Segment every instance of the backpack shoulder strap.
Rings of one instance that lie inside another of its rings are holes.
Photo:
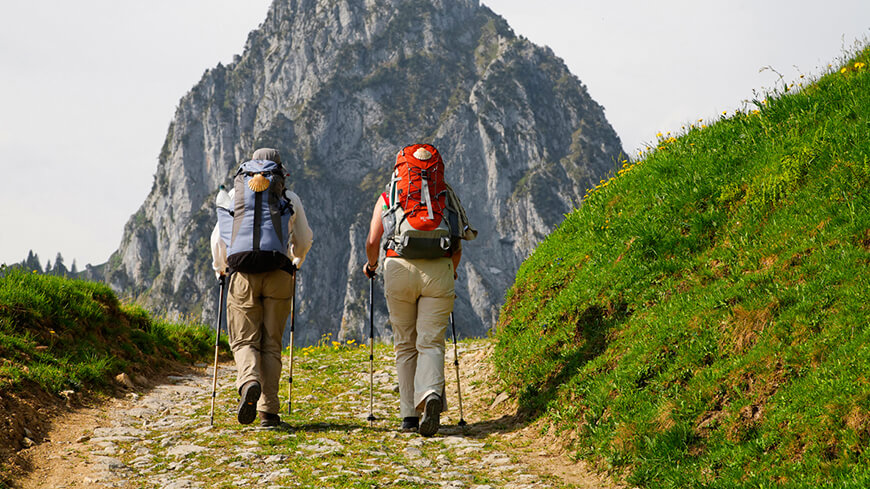
[[[394,171],[391,177],[390,183],[387,186],[387,192],[385,192],[385,200],[387,205],[391,207],[400,205],[398,193],[399,189],[398,187],[398,183],[401,179],[397,171]]]

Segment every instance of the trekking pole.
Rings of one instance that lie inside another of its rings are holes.
[[[456,331],[453,312],[451,312],[449,317],[452,329],[454,350],[454,363],[456,376],[458,396],[459,401],[460,417],[459,426],[464,426],[467,424],[464,418],[459,371],[459,364]]]
[[[216,328],[215,353],[213,376],[213,385],[210,414],[210,425],[213,425],[214,419],[214,411],[216,394],[217,380],[219,345],[220,332],[223,313],[224,292],[225,286],[225,276],[221,275],[219,279],[219,285],[220,287],[217,319]]]
[[[295,311],[295,304],[296,274],[298,269],[294,268],[293,272],[291,275],[291,286],[290,319],[290,372],[288,382],[288,391],[287,412],[289,416],[291,412],[293,378],[294,354]]]
[[[370,387],[370,413],[367,419],[370,423],[370,427],[373,427],[373,423],[376,419],[373,413],[373,361],[374,357],[373,354],[374,348],[373,339],[374,335],[373,314],[373,293],[374,275],[370,279],[370,302],[369,306],[370,316]]]

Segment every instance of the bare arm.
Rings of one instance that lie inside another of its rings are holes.
[[[383,233],[382,210],[385,203],[383,196],[380,196],[375,205],[372,214],[369,233],[366,242],[366,254],[369,267],[372,271],[377,268],[380,251],[380,246],[381,238]]]

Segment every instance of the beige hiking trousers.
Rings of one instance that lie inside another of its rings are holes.
[[[257,407],[258,411],[276,414],[280,411],[278,392],[282,368],[281,354],[283,334],[291,305],[291,275],[284,271],[275,271],[255,274],[233,273],[230,279],[228,294],[227,309],[229,344],[233,353],[237,369],[236,388],[240,389],[248,381],[255,380],[260,383],[262,391]]]
[[[409,259],[390,257],[385,259],[384,268],[385,293],[395,340],[396,363],[400,395],[400,412],[402,417],[416,416],[422,411],[424,399],[432,392],[441,396],[446,410],[446,401],[444,397],[444,368],[445,332],[454,303],[454,274],[452,260],[448,258],[428,259]]]

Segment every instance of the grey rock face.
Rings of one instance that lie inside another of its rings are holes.
[[[150,195],[126,226],[121,246],[105,267],[105,279],[117,290],[132,294],[151,307],[214,319],[218,292],[211,266],[208,238],[215,222],[214,199],[219,184],[228,184],[237,168],[259,146],[278,148],[290,176],[287,185],[302,198],[316,240],[298,279],[296,336],[300,344],[316,342],[324,334],[358,340],[368,336],[368,280],[360,273],[368,224],[375,200],[388,181],[398,148],[417,142],[432,142],[444,156],[448,179],[460,196],[480,238],[465,244],[457,289],[456,323],[462,335],[483,335],[495,322],[503,296],[521,262],[606,171],[613,169],[621,151],[619,139],[583,85],[548,48],[539,47],[515,35],[505,21],[475,0],[275,0],[264,23],[249,35],[243,54],[227,66],[217,65],[181,100],[167,134]],[[375,287],[375,318],[378,336],[391,335],[380,282]]]

